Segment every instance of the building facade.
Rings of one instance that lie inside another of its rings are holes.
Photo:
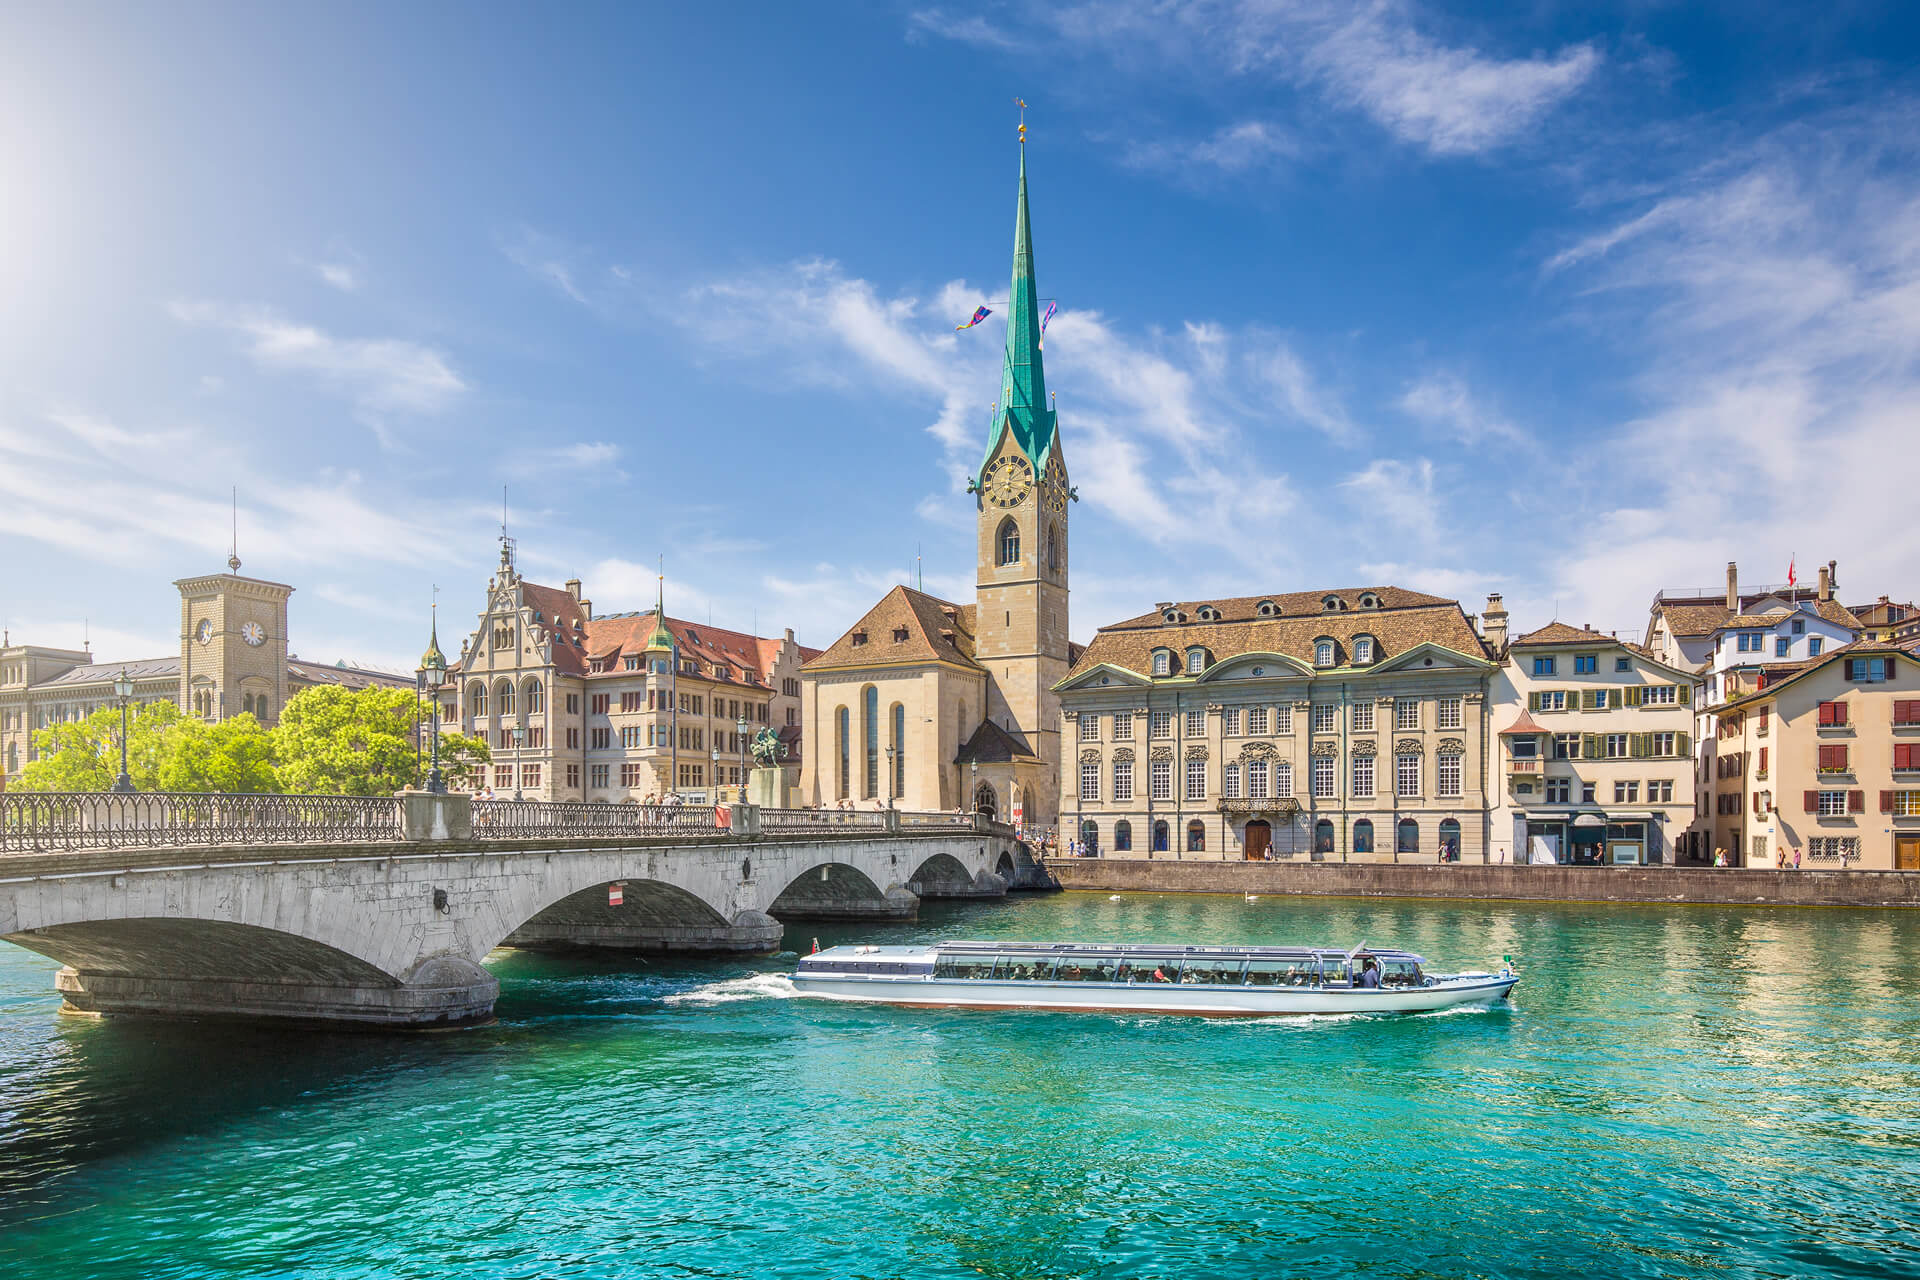
[[[1490,733],[1487,688],[1494,667],[1481,638],[1456,602],[1388,586],[1161,604],[1153,612],[1101,629],[1058,688],[1071,756],[1061,826],[1094,849],[1113,857],[1266,858],[1392,862],[1485,858]]]
[[[1051,827],[1058,818],[1061,747],[1058,686],[1076,655],[1069,639],[1069,508],[1075,500],[1045,379],[1023,139],[1016,216],[1014,258],[1001,391],[991,419],[984,456],[968,487],[976,506],[976,595],[973,604],[958,604],[901,587],[890,592],[802,672],[803,720],[812,743],[800,781],[803,802],[826,806],[900,803],[919,808],[970,808],[1027,827]]]
[[[1511,641],[1493,678],[1491,695],[1501,725],[1491,840],[1493,861],[1627,865],[1676,861],[1693,822],[1695,803],[1693,740],[1697,676],[1659,661],[1647,649],[1583,627],[1554,623]]]
[[[1915,647],[1864,640],[1820,658],[1803,669],[1718,709],[1714,779],[1713,845],[1739,864],[1760,867],[1790,865],[1920,871],[1920,654]]]
[[[124,670],[134,683],[133,704],[172,701],[188,714],[212,723],[245,713],[267,726],[275,725],[289,698],[315,685],[414,687],[413,677],[359,667],[302,660],[289,652],[288,604],[293,586],[239,575],[240,561],[233,556],[227,573],[184,578],[174,583],[181,596],[179,651],[169,656],[102,662],[88,652],[0,641],[0,788],[35,758],[34,733],[56,724],[81,720],[103,707],[118,706],[112,683]]]
[[[487,583],[485,603],[450,670],[439,712],[443,724],[485,739],[494,759],[484,781],[500,797],[623,803],[675,795],[699,800],[742,786],[752,766],[748,741],[762,728],[773,728],[788,743],[790,770],[800,768],[799,671],[809,652],[798,645],[790,629],[780,638],[757,637],[665,616],[660,600],[653,611],[596,615],[577,578],[558,589],[527,581],[517,571],[513,542],[503,537],[499,565]]]

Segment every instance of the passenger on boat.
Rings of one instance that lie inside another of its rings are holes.
[[[1169,983],[1173,980],[1166,975],[1161,967],[1156,966],[1151,976],[1151,981],[1158,983]]]
[[[1381,973],[1376,961],[1370,958],[1364,963],[1358,986],[1365,988],[1378,988],[1381,984]]]

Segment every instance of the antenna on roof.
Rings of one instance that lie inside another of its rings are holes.
[[[231,571],[237,574],[241,566],[241,562],[237,554],[237,484],[232,487],[231,500],[231,532],[230,555],[227,563]]]
[[[921,544],[916,543],[916,589],[924,595],[924,580],[922,563]]]

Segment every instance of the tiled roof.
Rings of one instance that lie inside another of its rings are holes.
[[[354,690],[376,687],[412,688],[415,679],[408,675],[348,666],[339,663],[331,664],[289,658],[288,672],[291,682],[313,685],[332,685]]]
[[[1734,699],[1714,710],[1723,711],[1742,706],[1762,698],[1771,698],[1786,686],[1797,682],[1826,667],[1836,660],[1846,657],[1882,655],[1920,657],[1920,643],[1894,643],[1859,640],[1840,646],[1816,658],[1800,663],[1776,664],[1787,672],[1777,679],[1770,678],[1765,688]]]
[[[529,582],[520,581],[523,602],[535,611],[537,622],[552,634],[553,664],[557,670],[578,676],[586,670],[586,651],[591,639],[590,624],[586,619],[578,601],[567,591]]]
[[[1764,614],[1736,613],[1728,609],[1724,601],[1688,600],[1681,602],[1662,602],[1655,607],[1667,618],[1669,630],[1674,636],[1703,636],[1725,627],[1759,627],[1770,626],[1791,615],[1791,609]],[[1792,592],[1772,592],[1764,596],[1742,596],[1742,607],[1746,608],[1766,598],[1792,598],[1796,603],[1811,604],[1817,616],[1836,625],[1856,630],[1862,627],[1860,619],[1835,600],[1818,600],[1811,588]]]
[[[76,667],[33,686],[37,690],[109,682],[123,670],[133,679],[179,678],[182,660],[176,656],[135,660],[122,663],[115,662],[95,663]]]
[[[806,663],[807,669],[858,668],[884,663],[941,661],[977,668],[973,656],[975,610],[973,605],[962,606],[897,585],[830,647]]]
[[[1547,732],[1544,728],[1532,719],[1528,711],[1522,707],[1516,720],[1508,727],[1499,732],[1499,736],[1520,735],[1535,735]]]
[[[1156,612],[1100,629],[1073,665],[1068,679],[1102,663],[1150,677],[1153,650],[1166,647],[1178,653],[1193,645],[1208,649],[1215,663],[1244,653],[1277,653],[1313,666],[1315,642],[1325,635],[1336,641],[1336,663],[1351,661],[1354,638],[1366,634],[1376,641],[1375,666],[1427,642],[1473,658],[1486,659],[1485,647],[1457,603],[1389,587],[1372,589],[1385,601],[1412,601],[1379,609],[1287,616],[1285,601],[1319,601],[1328,591],[1210,602],[1224,614],[1221,622],[1194,622],[1197,606],[1182,606],[1190,621],[1169,624]],[[1257,617],[1252,607],[1267,598],[1283,606],[1281,617]],[[1359,592],[1340,592],[1351,600]],[[1227,605],[1244,606],[1229,614]]]
[[[1265,620],[1259,612],[1259,606],[1266,602],[1275,605],[1279,617],[1338,617],[1341,613],[1325,609],[1324,600],[1331,595],[1345,601],[1346,612],[1372,614],[1377,610],[1361,608],[1360,597],[1370,594],[1379,600],[1381,609],[1396,609],[1421,606],[1456,605],[1455,601],[1391,586],[1379,587],[1356,587],[1176,602],[1167,607],[1187,615],[1189,620],[1197,619],[1200,609],[1209,606],[1220,613],[1220,622]],[[1114,624],[1118,628],[1163,623],[1163,609]]]
[[[1666,619],[1669,632],[1676,637],[1693,637],[1709,635],[1724,623],[1730,614],[1724,603],[1693,602],[1680,604],[1663,602],[1655,607]]]
[[[1535,646],[1569,644],[1624,644],[1618,638],[1583,627],[1578,627],[1556,621],[1512,641],[1509,647]]]
[[[1020,758],[1032,758],[1034,753],[1024,737],[1015,732],[1004,729],[989,719],[984,721],[956,756],[956,763],[1004,763]]]

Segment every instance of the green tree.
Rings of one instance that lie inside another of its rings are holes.
[[[26,766],[13,788],[31,791],[108,791],[113,785],[120,771],[121,712],[117,706],[99,709],[83,720],[53,725],[34,734],[37,758]],[[157,790],[170,732],[183,722],[182,712],[170,701],[132,707],[128,735],[128,770],[137,790]]]
[[[417,752],[414,731],[430,732],[431,707],[421,702],[411,690],[380,687],[351,691],[335,686],[315,686],[291,698],[272,734],[274,761],[280,785],[288,793],[381,796],[424,784],[427,765]],[[466,735],[442,733],[441,766],[452,783],[468,780],[490,757],[483,741]]]
[[[273,738],[252,714],[243,714],[211,724],[195,719],[183,719],[168,731],[156,778],[159,790],[234,793],[270,793],[279,789],[272,756]]]

